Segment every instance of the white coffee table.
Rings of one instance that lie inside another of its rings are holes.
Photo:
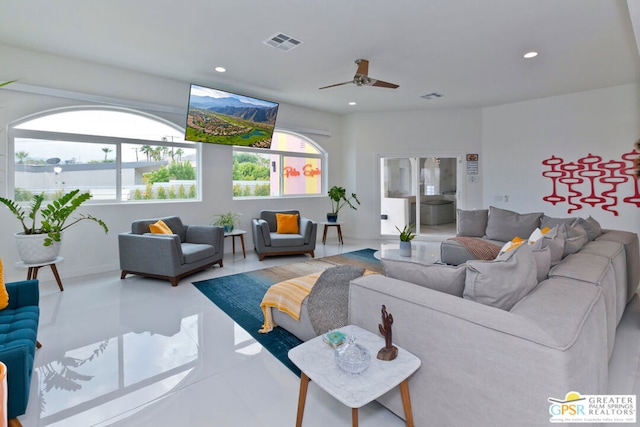
[[[399,243],[389,243],[381,244],[381,249],[375,252],[373,256],[377,259],[385,258],[400,261],[412,262],[424,264],[433,264],[440,261],[440,242],[430,242],[412,241],[411,244],[412,249],[410,257],[400,256]]]
[[[355,325],[349,325],[338,329],[347,335],[354,335],[357,343],[368,349],[371,355],[371,362],[367,370],[360,374],[355,375],[344,372],[335,363],[335,350],[325,343],[321,335],[290,350],[288,354],[291,361],[302,371],[301,378],[296,426],[301,427],[309,380],[313,380],[317,385],[348,407],[352,408],[352,426],[358,426],[358,408],[374,400],[395,387],[399,385],[407,426],[413,426],[413,419],[408,382],[408,378],[420,367],[421,362],[419,358],[398,346],[398,357],[392,361],[383,361],[376,358],[378,351],[385,346],[384,338],[380,335],[374,334]]]

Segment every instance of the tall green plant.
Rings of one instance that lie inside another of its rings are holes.
[[[332,201],[332,213],[337,215],[340,209],[347,205],[353,210],[357,210],[357,207],[351,202],[353,201],[360,205],[360,203],[355,193],[351,193],[350,197],[347,197],[345,188],[337,186],[332,186],[328,192],[329,197]]]
[[[0,197],[0,202],[8,208],[20,222],[23,229],[24,234],[28,235],[33,234],[48,234],[44,241],[44,246],[49,246],[55,242],[60,242],[61,237],[61,232],[79,222],[85,220],[90,220],[98,223],[108,234],[108,226],[101,220],[90,215],[80,214],[74,218],[70,218],[72,213],[83,203],[91,198],[90,192],[80,193],[79,188],[68,193],[62,195],[42,208],[45,198],[44,194],[34,195],[30,204],[28,210],[12,200]],[[40,224],[38,227],[38,219],[40,219]]]

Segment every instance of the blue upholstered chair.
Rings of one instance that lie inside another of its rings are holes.
[[[9,306],[0,312],[0,359],[7,367],[7,389],[8,393],[7,412],[7,418],[12,419],[25,413],[28,401],[36,347],[40,345],[37,341],[37,333],[39,318],[39,293],[38,280],[29,280],[5,284],[9,297]]]

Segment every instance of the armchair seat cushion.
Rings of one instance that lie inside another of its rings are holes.
[[[182,243],[182,251],[185,264],[191,263],[199,261],[208,258],[214,257],[216,252],[214,247],[212,245],[204,244],[186,243]]]
[[[301,246],[305,245],[303,236],[298,234],[282,234],[272,233],[271,238],[271,247],[290,247]]]

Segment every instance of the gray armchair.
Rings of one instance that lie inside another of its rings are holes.
[[[121,279],[125,278],[128,273],[169,280],[173,286],[177,286],[180,279],[191,274],[217,264],[223,267],[224,241],[224,231],[222,227],[205,225],[183,225],[181,219],[176,216],[162,218],[138,220],[132,223],[130,233],[122,233],[118,236]],[[161,219],[175,234],[150,234],[149,225],[154,223]]]
[[[254,246],[261,262],[267,256],[309,253],[313,259],[316,243],[317,223],[307,218],[301,216],[298,210],[264,210],[259,213],[259,218],[252,219],[252,229]],[[295,214],[299,215],[298,225],[299,227],[299,234],[277,234],[277,228],[276,213]]]

